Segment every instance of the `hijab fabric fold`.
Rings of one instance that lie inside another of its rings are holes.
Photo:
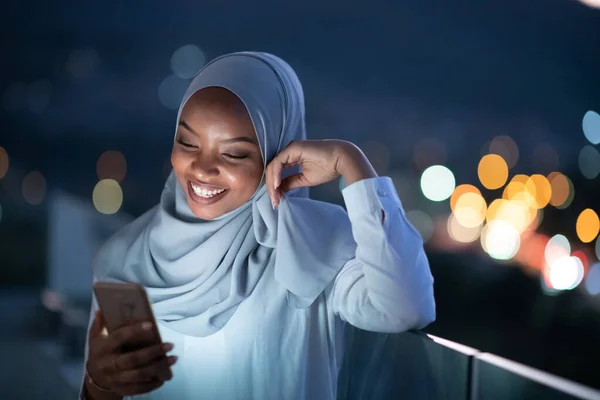
[[[332,281],[343,265],[355,255],[355,244],[347,214],[341,207],[308,199],[308,190],[300,189],[286,194],[277,209],[273,209],[263,179],[253,197],[236,210],[209,221],[195,217],[187,204],[186,197],[172,172],[166,182],[159,204],[113,236],[99,252],[94,267],[95,279],[119,282],[135,282],[144,286],[152,304],[155,317],[170,328],[186,335],[201,337],[213,334],[225,326],[243,300],[249,296],[260,280],[265,278],[268,265],[273,267],[274,277],[288,292],[288,301],[292,307],[309,307]],[[234,93],[245,105],[254,126],[265,165],[292,141],[306,139],[304,99],[301,85],[293,69],[280,58],[267,53],[239,52],[219,57],[205,66],[193,80],[183,98],[177,117],[178,122],[184,105],[195,92],[208,87],[222,87]]]

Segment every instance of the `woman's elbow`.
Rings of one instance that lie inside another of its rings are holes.
[[[419,330],[426,327],[435,321],[436,317],[436,311],[435,300],[432,293],[413,307],[411,307],[412,311],[406,315],[402,315],[399,319],[399,329],[402,325],[402,331],[411,330]]]

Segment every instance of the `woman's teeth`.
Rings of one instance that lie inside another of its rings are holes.
[[[225,189],[219,189],[209,190],[201,187],[191,182],[191,186],[195,194],[202,197],[206,198],[210,198],[221,193],[225,191]]]

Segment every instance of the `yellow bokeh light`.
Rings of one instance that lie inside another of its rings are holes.
[[[508,167],[506,162],[500,155],[494,154],[486,154],[480,161],[478,167],[478,177],[483,186],[489,189],[497,189],[503,186],[506,182],[508,178]]]
[[[518,193],[526,192],[526,184],[529,178],[527,175],[519,174],[513,177],[504,189],[503,193],[502,198],[506,200],[510,200],[514,198]]]
[[[553,206],[559,208],[567,208],[571,203],[573,199],[574,195],[573,185],[569,178],[559,172],[553,172],[547,176],[551,186],[551,197],[549,203]]]
[[[547,178],[542,175],[538,174],[533,174],[527,181],[525,185],[525,191],[531,196],[526,200],[531,207],[537,209],[541,209],[547,206],[551,199],[552,193],[551,185]]]
[[[535,220],[536,216],[535,210],[532,210],[524,200],[520,199],[515,199],[506,201],[500,206],[496,212],[495,217],[492,221],[497,220],[503,221],[511,225],[520,233],[524,232],[531,223]]]
[[[480,190],[476,187],[472,185],[468,184],[462,184],[458,186],[457,186],[454,191],[450,199],[450,207],[452,211],[454,211],[458,200],[463,194],[468,193],[475,193],[480,195],[481,194]]]
[[[582,242],[587,243],[591,242],[597,237],[600,230],[600,220],[597,214],[594,210],[588,208],[582,211],[577,219],[576,226],[576,231],[579,238]]]
[[[496,219],[499,212],[502,208],[508,201],[504,199],[495,199],[495,200],[491,202],[487,210],[486,217],[486,221],[489,222]]]
[[[4,148],[0,146],[0,179],[2,179],[6,174],[8,170],[9,166],[9,158],[7,152]]]
[[[460,196],[460,197],[457,201],[454,212],[457,222],[461,225],[467,228],[475,228],[481,226],[485,220],[487,211],[487,204],[481,195],[473,192],[467,192]]]
[[[98,211],[103,214],[114,214],[120,209],[123,199],[123,194],[120,186],[118,182],[112,179],[105,179],[98,182],[95,187],[93,193],[93,204]]]
[[[46,181],[43,175],[38,171],[32,171],[25,176],[22,183],[22,192],[23,196],[28,203],[32,205],[37,205],[41,203],[44,199],[46,192]]]
[[[449,234],[451,238],[458,242],[463,243],[470,243],[475,241],[479,238],[481,231],[481,225],[473,228],[468,228],[460,224],[454,214],[451,214],[448,219],[447,225],[447,229]]]

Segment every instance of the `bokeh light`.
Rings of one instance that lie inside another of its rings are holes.
[[[502,135],[496,137],[490,142],[489,149],[489,154],[497,154],[501,156],[506,162],[509,169],[514,167],[517,163],[519,158],[519,152],[518,147],[515,141],[509,136]]]
[[[590,143],[595,144],[600,144],[600,115],[595,112],[590,110],[584,115],[582,123],[582,128],[585,136]],[[600,0],[596,0],[596,3],[600,4]]]
[[[415,146],[413,154],[413,158],[415,165],[420,172],[431,166],[443,164],[446,160],[446,147],[440,140],[433,138],[423,138]]]
[[[584,177],[588,179],[593,179],[597,177],[600,172],[600,152],[590,145],[585,145],[581,150],[579,154],[578,160],[578,164],[581,172]]]
[[[458,223],[467,228],[476,228],[482,225],[485,220],[487,212],[487,204],[481,195],[473,192],[467,192],[460,196],[455,206],[454,214]]]
[[[430,216],[426,213],[422,211],[418,210],[411,210],[406,213],[406,217],[417,230],[420,234],[424,242],[426,242],[430,239],[433,234],[434,229],[434,225],[432,220]]]
[[[552,288],[559,290],[570,290],[578,286],[583,279],[584,273],[584,268],[580,259],[572,256],[563,256],[550,263],[547,267],[545,274],[547,278],[546,280]]]
[[[582,3],[590,7],[595,8],[600,8],[600,0],[578,0]]]
[[[120,183],[122,182],[126,175],[127,167],[126,160],[124,156],[120,151],[108,150],[101,154],[97,162],[96,171],[99,180],[108,179],[112,179]]]
[[[448,233],[451,238],[458,242],[463,243],[470,243],[475,241],[479,238],[481,231],[481,225],[471,228],[465,227],[459,223],[455,215],[451,214],[448,219],[447,226]]]
[[[586,276],[585,283],[585,287],[590,295],[596,295],[600,294],[600,263],[594,263],[589,270]]]
[[[584,269],[584,271],[587,271],[589,268],[589,262],[588,258],[585,253],[581,250],[575,250],[577,251],[573,251],[572,256],[580,259],[583,265]]]
[[[600,220],[597,214],[594,210],[588,208],[581,212],[577,219],[576,226],[576,231],[579,238],[582,242],[587,243],[591,242],[597,237],[600,230]]]
[[[22,193],[24,198],[29,204],[33,205],[37,205],[41,203],[44,199],[46,192],[46,181],[43,175],[38,171],[32,171],[25,176],[22,183]]]
[[[568,177],[558,172],[553,172],[548,175],[548,179],[550,183],[551,187],[551,197],[549,203],[553,206],[557,208],[562,209],[566,208],[570,205],[573,200],[574,196],[574,188],[572,183]]]
[[[201,49],[192,44],[188,44],[181,47],[174,52],[171,58],[171,69],[176,76],[183,79],[189,79],[194,77],[199,71],[205,63],[206,59],[205,55]]]
[[[122,190],[118,182],[112,179],[104,179],[97,183],[94,189],[92,197],[95,208],[102,214],[114,214],[119,210],[122,204],[123,198]]]
[[[548,241],[544,250],[544,256],[546,264],[551,265],[557,260],[561,258],[566,256],[570,256],[571,252],[571,246],[568,240],[565,236],[561,234],[555,235]]]
[[[472,193],[481,194],[480,190],[476,187],[474,185],[466,184],[457,185],[451,196],[450,201],[450,207],[452,211],[454,211],[458,200],[463,194],[468,193]]]
[[[0,145],[0,179],[1,179],[7,174],[9,166],[9,159],[7,151],[2,147]]]
[[[478,177],[483,186],[488,189],[497,189],[503,186],[506,182],[508,178],[508,166],[504,159],[500,155],[494,154],[488,154],[481,158],[478,167]]]
[[[444,166],[440,165],[435,165],[427,168],[422,174],[420,182],[421,189],[426,198],[432,201],[442,201],[448,199],[452,194],[455,188],[455,177],[451,170]]]
[[[172,110],[176,110],[178,109],[189,84],[187,80],[182,79],[174,75],[170,75],[162,81],[158,88],[158,96],[161,103],[167,108]]]
[[[547,206],[552,196],[552,191],[551,184],[545,176],[539,174],[535,174],[530,176],[525,185],[525,191],[529,194],[525,196],[525,199],[532,208],[541,209]]]
[[[524,232],[535,220],[536,216],[536,211],[531,209],[527,203],[524,200],[517,199],[513,200],[504,200],[498,204],[494,204],[494,209],[490,212],[489,221],[500,220],[505,222],[511,225],[520,233]]]
[[[503,220],[494,220],[486,225],[481,232],[481,243],[484,250],[491,257],[498,260],[508,260],[515,256],[520,246],[520,233],[514,226]]]

